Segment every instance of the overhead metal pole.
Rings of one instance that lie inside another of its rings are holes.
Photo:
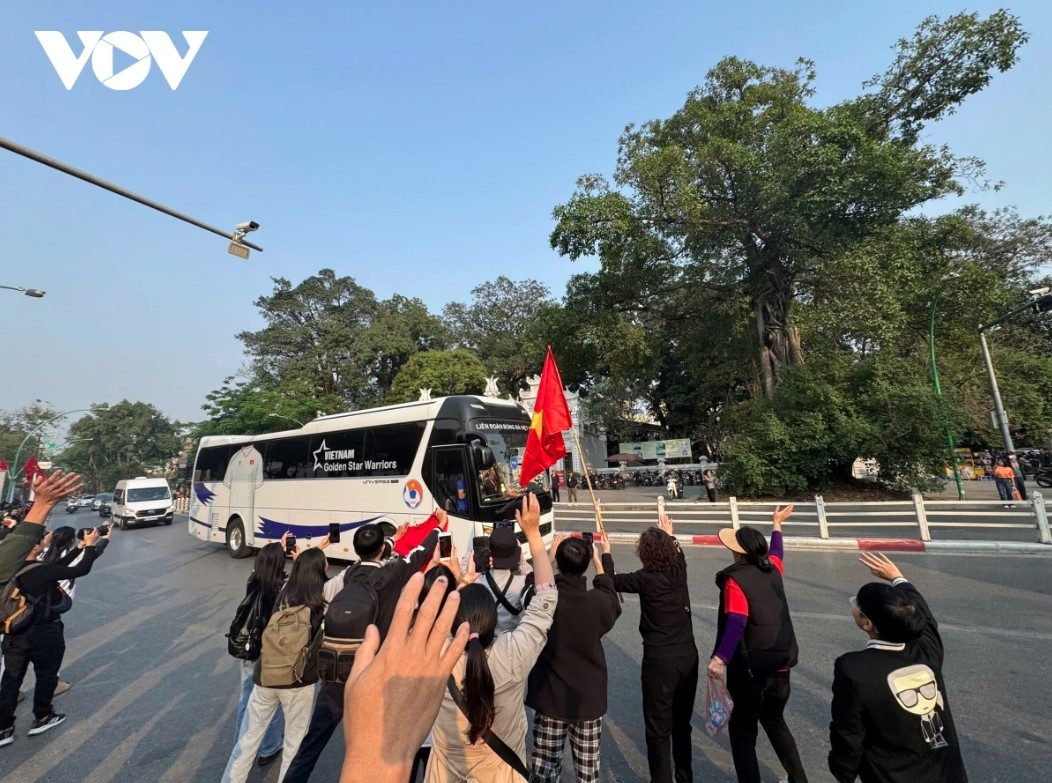
[[[262,252],[263,248],[247,241],[243,237],[233,232],[227,232],[121,187],[24,146],[4,137],[0,137],[0,147],[96,186],[185,222],[254,250]]]

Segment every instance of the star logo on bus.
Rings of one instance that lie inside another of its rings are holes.
[[[326,443],[324,439],[318,449],[313,452],[315,460],[314,470],[316,471],[321,468],[321,459],[318,454],[323,454],[327,449]]]

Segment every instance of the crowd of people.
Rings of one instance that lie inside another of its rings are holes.
[[[600,779],[603,719],[608,709],[608,673],[603,641],[622,615],[623,593],[639,596],[642,655],[640,678],[650,781],[693,781],[692,721],[702,670],[707,690],[723,686],[733,703],[725,722],[738,782],[760,783],[756,746],[761,726],[791,783],[809,780],[785,715],[799,653],[783,577],[786,568],[781,529],[793,507],[776,509],[770,538],[750,526],[719,532],[731,562],[714,577],[719,591],[717,638],[703,670],[693,627],[686,561],[668,517],[640,535],[635,548],[639,568],[618,573],[606,535],[556,535],[549,549],[541,536],[539,502],[527,493],[514,516],[531,554],[523,558],[513,526],[500,524],[463,559],[444,537],[449,521],[443,510],[418,527],[363,524],[352,537],[357,561],[330,577],[322,543],[305,549],[284,540],[261,549],[227,634],[229,653],[240,661],[234,744],[221,780],[246,781],[252,768],[281,760],[279,782],[308,781],[322,752],[342,722],[346,747],[342,783],[491,782],[560,781],[567,739],[576,779],[588,783]],[[860,562],[882,581],[864,584],[851,599],[852,616],[869,643],[837,659],[833,674],[828,768],[838,783],[957,783],[967,778],[942,675],[943,647],[934,616],[916,587],[884,555],[865,553]],[[18,691],[30,663],[36,669],[32,735],[62,723],[51,704],[64,648],[61,614],[67,610],[63,581],[84,576],[107,540],[92,530],[72,546],[45,532],[43,523],[58,500],[76,490],[77,478],[57,474],[37,481],[35,505],[0,541],[0,616],[20,589],[30,599],[33,621],[4,635],[4,672],[0,688],[0,745],[12,741]]]

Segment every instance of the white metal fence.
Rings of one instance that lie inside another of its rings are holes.
[[[973,531],[1031,531],[1039,543],[1052,544],[1044,497],[1038,492],[1031,492],[1027,502],[927,500],[915,493],[910,501],[854,503],[848,502],[827,503],[821,496],[815,496],[813,502],[795,503],[793,515],[783,528],[788,535],[815,536],[821,539],[854,538],[872,535],[886,536],[890,533],[931,542],[933,530],[952,529],[967,539]],[[785,503],[745,501],[730,496],[726,502],[670,501],[660,497],[655,500],[622,503],[600,502],[601,513],[608,530],[654,524],[662,513],[668,513],[679,529],[689,526],[684,532],[701,533],[716,532],[720,527],[770,524],[773,509]],[[593,523],[594,513],[590,503],[556,503],[556,522],[559,527]]]

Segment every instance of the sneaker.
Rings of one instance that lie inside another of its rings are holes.
[[[57,685],[53,694],[53,698],[63,694],[71,689],[72,685],[70,683],[60,680]]]
[[[66,714],[55,714],[53,712],[43,718],[38,719],[34,721],[32,726],[28,733],[28,736],[35,736],[41,734],[62,723],[66,719]]]
[[[280,748],[271,754],[258,756],[257,761],[258,766],[265,767],[274,762],[284,748]]]
[[[0,731],[0,747],[13,743],[14,737],[14,724],[5,730]]]

